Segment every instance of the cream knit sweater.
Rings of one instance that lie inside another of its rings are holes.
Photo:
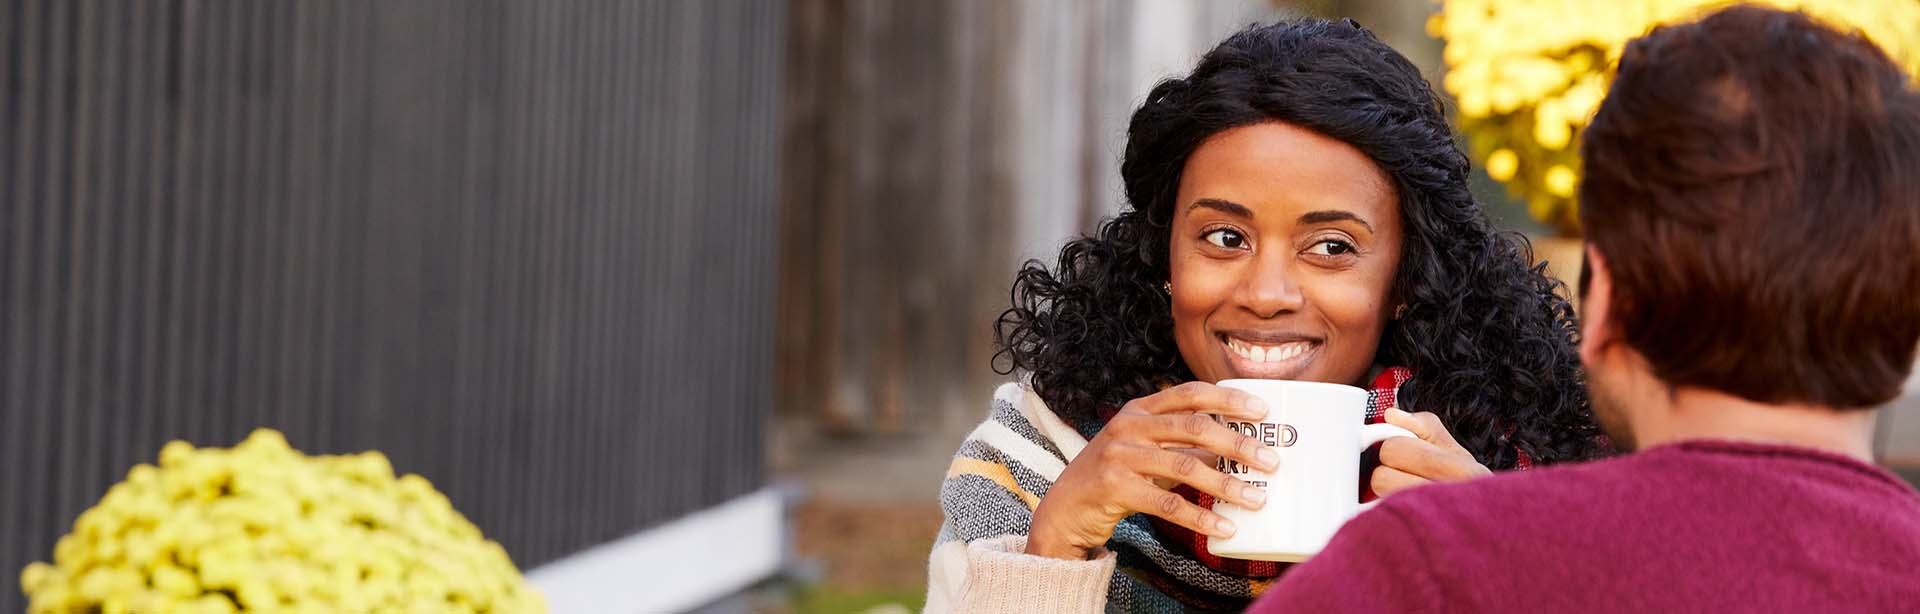
[[[926,613],[1103,612],[1115,570],[1116,554],[1109,552],[1091,561],[1071,561],[1024,554],[1026,535],[1011,533],[969,541],[949,538],[943,529],[943,538],[930,555]],[[1019,434],[1007,428],[1007,420],[988,419],[968,437],[968,442],[985,442],[1050,485],[1068,462],[1086,446],[1087,441],[1052,413],[1034,393],[1018,384],[1004,384],[995,393],[996,407],[1012,407],[1036,433]],[[1015,494],[1030,512],[1039,500],[1032,480],[1023,485],[1004,469],[967,458],[964,447],[948,474],[949,481],[959,475],[982,476]],[[1033,441],[1035,434],[1052,443],[1052,451]]]
[[[966,613],[1102,612],[1105,608],[1109,578],[1114,573],[1116,556],[1112,551],[1092,561],[1073,561],[1040,557],[1023,553],[1027,537],[1020,535],[1006,535],[967,543],[952,540],[935,549],[930,562],[930,581],[925,612],[931,613],[959,612]]]

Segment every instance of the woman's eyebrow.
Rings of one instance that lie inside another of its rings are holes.
[[[1243,205],[1222,199],[1208,198],[1201,198],[1192,203],[1188,209],[1189,215],[1194,209],[1204,208],[1213,209],[1229,215],[1253,220],[1254,215],[1250,208]]]
[[[1343,210],[1319,210],[1306,213],[1299,218],[1298,223],[1302,225],[1320,224],[1341,221],[1350,221],[1360,224],[1370,233],[1374,232],[1373,226],[1354,213]]]

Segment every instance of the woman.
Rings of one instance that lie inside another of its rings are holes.
[[[947,519],[932,558],[928,609],[1181,611],[1242,608],[1284,570],[1280,564],[1221,559],[1205,552],[1205,538],[1236,530],[1208,509],[1215,497],[1258,507],[1266,493],[1211,469],[1213,454],[1262,467],[1271,465],[1241,435],[1197,414],[1258,419],[1263,413],[1244,393],[1210,384],[1237,376],[1335,382],[1371,388],[1369,420],[1398,423],[1421,437],[1389,439],[1363,484],[1382,497],[1421,484],[1600,455],[1604,444],[1588,411],[1578,369],[1571,308],[1530,259],[1524,240],[1494,230],[1467,190],[1468,161],[1457,148],[1436,96],[1411,63],[1353,22],[1307,20],[1249,28],[1220,43],[1187,77],[1159,83],[1132,117],[1122,172],[1129,207],[1093,235],[1067,243],[1052,270],[1031,262],[1016,276],[1012,306],[995,325],[1000,352],[1028,383],[998,390],[993,415],[962,445],[941,492]]]

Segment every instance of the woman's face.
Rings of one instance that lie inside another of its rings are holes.
[[[1172,313],[1177,344],[1187,365],[1200,380],[1211,382],[1235,378],[1289,379],[1363,385],[1394,304],[1390,294],[1401,252],[1402,226],[1391,180],[1374,162],[1351,145],[1284,123],[1264,123],[1226,130],[1205,140],[1187,160],[1178,191],[1169,246]]]

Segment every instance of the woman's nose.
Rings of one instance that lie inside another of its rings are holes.
[[[1291,262],[1282,254],[1261,254],[1243,282],[1238,294],[1243,307],[1260,318],[1269,318],[1301,309],[1304,303],[1304,297],[1290,266]]]

